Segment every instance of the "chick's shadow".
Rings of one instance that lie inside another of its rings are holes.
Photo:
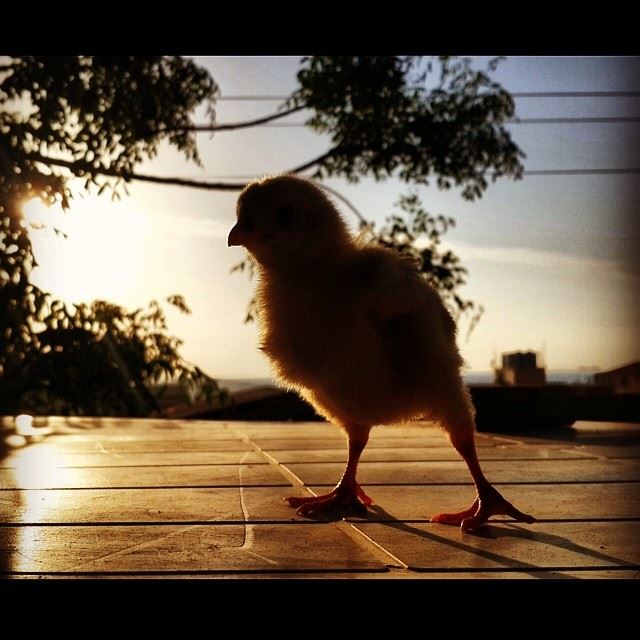
[[[369,507],[369,512],[364,516],[353,516],[346,518],[353,526],[363,523],[373,523],[385,526],[486,559],[503,566],[487,568],[471,566],[457,568],[437,567],[430,568],[410,566],[413,570],[432,573],[442,571],[455,573],[508,571],[513,570],[538,578],[571,579],[579,578],[561,572],[580,570],[585,564],[550,568],[540,566],[467,544],[463,541],[465,536],[490,540],[498,540],[502,538],[515,538],[552,546],[601,561],[604,566],[587,567],[592,570],[618,568],[638,569],[638,565],[580,545],[562,536],[532,530],[509,521],[499,521],[485,525],[475,532],[463,534],[460,540],[454,540],[430,531],[426,531],[394,517],[381,506],[377,504]]]

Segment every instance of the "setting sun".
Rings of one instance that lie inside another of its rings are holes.
[[[22,207],[25,222],[34,226],[34,231],[31,235],[34,253],[39,266],[34,269],[33,280],[37,285],[68,302],[88,301],[97,298],[110,298],[121,299],[140,287],[139,275],[146,251],[145,234],[148,226],[146,216],[133,208],[130,202],[111,202],[109,198],[87,197],[72,201],[70,210],[66,212],[58,205],[47,207],[37,199],[30,200]]]

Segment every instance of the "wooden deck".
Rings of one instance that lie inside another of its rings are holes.
[[[345,461],[345,441],[336,427],[321,423],[272,423],[50,418],[46,420],[55,433],[22,447],[18,436],[10,436],[0,464],[0,574],[5,577],[353,577],[382,578],[636,578],[640,576],[640,424],[577,423],[572,430],[523,436],[478,434],[479,453],[488,476],[511,501],[539,519],[531,526],[497,519],[475,534],[461,534],[458,529],[428,522],[433,512],[466,508],[474,496],[470,476],[440,431],[429,425],[375,428],[360,467],[359,479],[375,502],[367,518],[316,521],[298,517],[282,500],[286,495],[325,491],[337,482]],[[13,419],[3,419],[1,436],[5,441]]]

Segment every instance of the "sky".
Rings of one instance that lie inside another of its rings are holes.
[[[457,225],[443,237],[443,248],[455,251],[469,272],[462,294],[486,307],[482,320],[468,338],[461,330],[459,345],[470,371],[488,371],[495,353],[531,349],[542,352],[548,369],[611,368],[640,359],[639,305],[640,277],[639,175],[613,175],[525,176],[520,182],[502,179],[491,185],[479,201],[466,202],[456,190],[441,192],[434,186],[417,189],[428,211],[454,217]],[[194,313],[185,316],[165,304],[170,332],[184,340],[182,355],[218,379],[269,377],[269,363],[257,347],[256,325],[242,323],[255,283],[230,269],[243,258],[243,248],[227,248],[226,237],[234,223],[236,194],[133,182],[129,187],[130,196],[113,203],[107,193],[74,198],[70,212],[43,211],[40,204],[28,203],[25,210],[32,220],[45,220],[68,234],[66,239],[50,230],[31,234],[39,266],[33,272],[33,282],[70,303],[102,298],[133,308],[181,292]],[[277,173],[317,156],[328,148],[329,140],[304,127],[265,127],[197,135],[203,168],[190,163],[166,145],[156,158],[140,166],[139,173],[209,179]],[[526,154],[525,169],[639,168],[640,128],[636,123],[567,123],[563,124],[510,125],[514,139]],[[510,57],[500,65],[493,77],[511,92],[588,91],[640,91],[640,57]],[[223,95],[286,95],[295,89],[299,57],[208,57],[195,60],[210,71]],[[610,98],[516,98],[516,115],[521,118],[550,117],[640,116],[640,97]],[[326,183],[346,196],[367,218],[381,223],[407,186],[395,180],[380,182],[365,178],[355,185],[333,178]],[[216,108],[218,124],[271,114],[280,102],[219,100]],[[350,227],[357,228],[353,214],[337,203]],[[288,121],[303,122],[305,114],[293,114]],[[489,58],[475,58],[482,67]]]

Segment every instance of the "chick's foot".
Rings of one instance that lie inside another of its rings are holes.
[[[367,507],[371,505],[373,501],[358,484],[340,484],[327,494],[318,496],[300,497],[295,496],[284,499],[295,509],[298,515],[307,516],[319,514],[333,514],[350,510],[359,515],[366,515]]]
[[[456,513],[444,513],[433,516],[430,522],[459,526],[462,532],[469,532],[477,529],[487,522],[490,517],[496,515],[506,515],[511,517],[516,521],[530,523],[536,522],[534,517],[519,510],[509,502],[492,486],[480,492],[469,509]]]

